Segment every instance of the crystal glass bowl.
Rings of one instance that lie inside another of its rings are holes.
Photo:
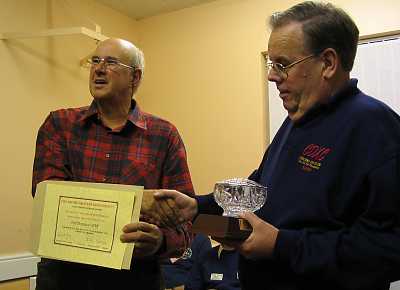
[[[267,188],[253,181],[242,178],[234,178],[215,183],[214,191],[214,198],[218,205],[223,208],[224,212],[223,213],[224,216],[238,217],[241,212],[247,211],[251,211],[253,212],[259,209],[265,204],[267,195]]]

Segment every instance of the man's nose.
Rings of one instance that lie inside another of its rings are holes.
[[[106,69],[105,61],[103,60],[101,60],[95,67],[95,72],[98,74],[105,73]]]
[[[268,81],[274,82],[277,83],[282,82],[283,78],[283,77],[272,68],[267,72],[267,77]]]

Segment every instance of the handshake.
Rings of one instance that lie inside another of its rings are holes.
[[[175,227],[180,224],[187,221],[192,221],[199,211],[196,199],[177,191],[160,189],[161,190],[145,190],[141,210],[141,219],[146,222],[165,227]],[[253,212],[261,208],[266,201],[267,195],[267,188],[251,180],[240,178],[233,178],[216,183],[214,190],[213,197],[216,203],[222,208],[224,217],[239,217],[241,213],[248,211]]]
[[[198,211],[197,202],[194,198],[175,190],[167,190],[162,189],[158,190],[144,190],[142,204],[140,214],[140,220],[162,227],[168,227],[173,228],[187,221],[191,221],[196,215]]]
[[[253,257],[264,256],[270,256],[276,240],[278,229],[264,221],[257,216],[253,212],[259,209],[265,204],[267,195],[267,188],[251,180],[238,178],[223,181],[216,184],[213,194],[206,197],[207,208],[200,208],[196,199],[178,191],[161,189],[153,190],[144,190],[140,215],[141,222],[147,223],[149,228],[170,228],[174,229],[186,222],[193,221],[192,232],[199,232],[210,236],[215,240],[228,246],[242,250],[245,256]],[[260,255],[257,250],[252,250],[254,242],[260,240],[256,244],[258,250],[258,244],[263,245],[266,240],[265,235],[271,239],[266,249],[261,249]],[[223,212],[223,216],[219,216],[205,213]],[[135,242],[140,239],[122,239],[122,240]],[[208,203],[209,198],[213,198],[216,204]],[[124,232],[129,232],[129,226]]]

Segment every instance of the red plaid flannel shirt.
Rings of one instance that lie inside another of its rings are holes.
[[[193,187],[187,163],[184,145],[177,130],[171,123],[141,111],[133,99],[127,123],[118,131],[112,130],[104,126],[98,117],[96,105],[93,101],[90,107],[63,109],[51,112],[38,132],[33,170],[32,192],[34,196],[37,183],[46,180],[62,180],[140,185],[147,189],[156,189],[160,188],[177,190],[190,195],[194,194]],[[166,242],[163,256],[179,255],[190,245],[191,239],[190,228],[192,224],[188,223],[177,229],[162,229]]]

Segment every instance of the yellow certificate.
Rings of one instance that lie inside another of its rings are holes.
[[[120,269],[129,269],[133,251],[134,243],[121,243],[119,237],[122,233],[122,227],[131,222],[138,222],[143,193],[143,187],[127,185],[56,181],[45,181],[38,184],[34,202],[32,225],[32,249],[35,254],[44,257]]]
[[[83,198],[76,198],[65,196],[59,196],[58,211],[54,243],[108,252],[111,252],[113,244],[118,206],[118,202],[98,200],[94,200]]]

